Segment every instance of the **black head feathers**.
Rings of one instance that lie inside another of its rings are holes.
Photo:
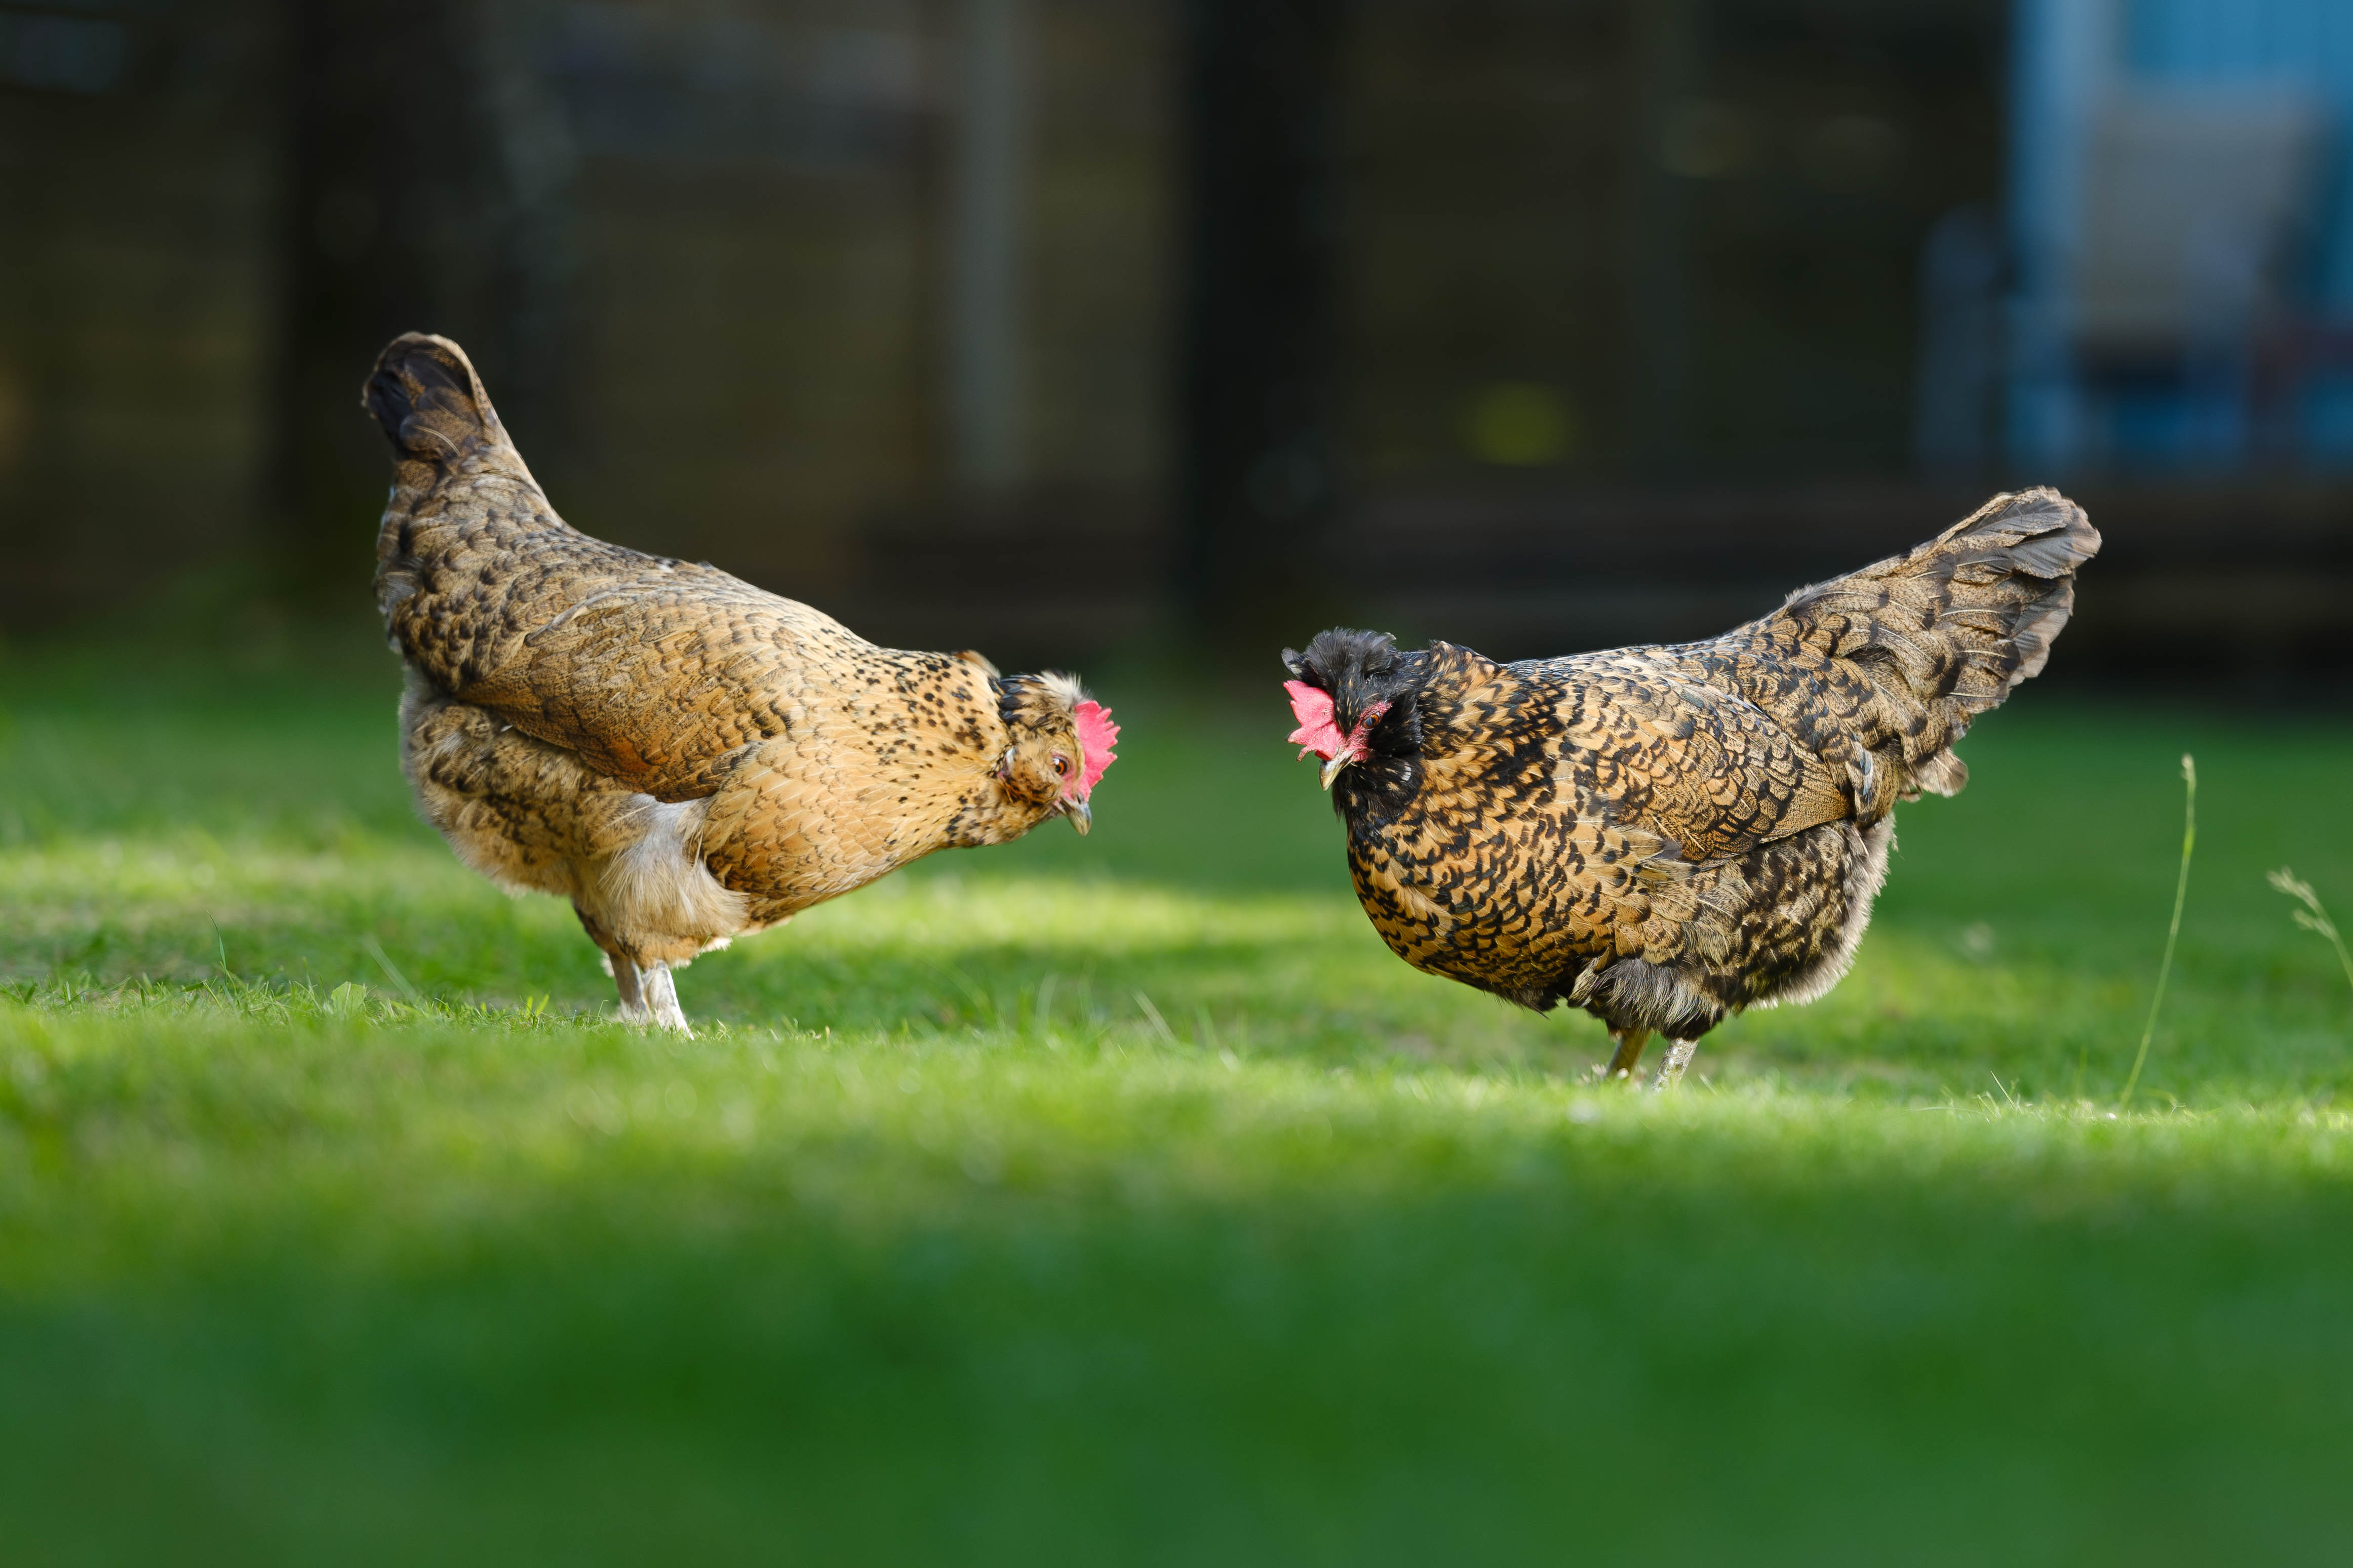
[[[1286,648],[1282,658],[1293,680],[1329,696],[1333,747],[1364,724],[1366,756],[1339,773],[1332,787],[1335,805],[1345,818],[1370,824],[1386,820],[1413,797],[1420,784],[1421,719],[1418,699],[1430,670],[1428,652],[1399,650],[1389,634],[1348,628],[1334,628],[1316,635],[1304,651]],[[1294,712],[1305,726],[1310,715],[1294,691]]]
[[[1421,682],[1423,654],[1400,652],[1390,634],[1342,627],[1318,633],[1304,651],[1284,648],[1282,660],[1293,678],[1331,694],[1339,711],[1351,717],[1376,702],[1393,703]]]

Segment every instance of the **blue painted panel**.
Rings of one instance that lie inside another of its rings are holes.
[[[2009,215],[2016,272],[2009,390],[2010,445],[2013,458],[2059,468],[2084,459],[2159,468],[2230,457],[2226,403],[2186,385],[2108,388],[2094,406],[2072,362],[2065,276],[2073,248],[2090,110],[2112,86],[2278,87],[2324,101],[2337,114],[2333,188],[2317,217],[2311,294],[2325,314],[2353,322],[2353,0],[2014,0]],[[2306,462],[2353,463],[2353,376],[2331,376],[2309,390],[2303,420]]]
[[[2120,63],[2126,79],[2169,84],[2247,86],[2274,83],[2318,95],[2335,107],[2343,123],[2353,124],[2353,0],[2125,0],[2120,23]],[[2353,315],[2353,207],[2341,177],[2323,228],[2317,293],[2332,315]],[[2341,174],[2347,162],[2341,131],[2337,158]]]

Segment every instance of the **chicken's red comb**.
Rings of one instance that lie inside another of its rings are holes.
[[[1082,753],[1080,775],[1065,791],[1082,802],[1086,800],[1097,781],[1117,758],[1113,749],[1121,730],[1112,718],[1110,710],[1091,699],[1078,702],[1073,712],[1074,727]]]
[[[1329,693],[1301,681],[1293,680],[1283,683],[1300,726],[1287,739],[1289,743],[1301,744],[1303,757],[1312,752],[1329,760],[1337,755],[1345,742],[1334,721],[1334,699]]]

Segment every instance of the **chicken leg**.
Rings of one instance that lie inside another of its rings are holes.
[[[648,1020],[656,1026],[675,1030],[691,1038],[693,1033],[684,1017],[677,997],[672,972],[667,964],[658,962],[639,972]]]
[[[649,1016],[638,969],[628,960],[607,953],[606,967],[616,982],[618,1002],[618,1015],[623,1021],[639,1023],[648,1021]]]
[[[1609,1031],[1616,1048],[1603,1076],[1606,1080],[1614,1081],[1621,1079],[1630,1081],[1651,1033],[1650,1029],[1634,1027]]]
[[[1652,1086],[1653,1091],[1662,1092],[1675,1087],[1696,1050],[1697,1041],[1670,1041],[1667,1056]]]

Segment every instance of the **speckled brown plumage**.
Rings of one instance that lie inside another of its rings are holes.
[[[646,554],[582,535],[557,517],[503,429],[477,374],[454,342],[409,333],[385,349],[362,395],[392,444],[396,473],[379,535],[376,592],[390,639],[409,668],[402,720],[405,764],[424,811],[464,860],[507,887],[565,896],[613,966],[626,1011],[682,1026],[667,972],[709,948],[855,888],[939,848],[1008,842],[1052,815],[1088,821],[1074,710],[1083,695],[1067,676],[999,678],[979,656],[898,651],[872,646],[822,613],[705,566]]]
[[[1503,665],[1445,642],[1409,654],[1380,634],[1332,630],[1284,660],[1299,683],[1333,700],[1325,756],[1348,750],[1340,738],[1370,719],[1332,785],[1358,895],[1377,931],[1406,962],[1543,1010],[1566,1000],[1602,1018],[1620,1040],[1615,1069],[1630,1071],[1651,1031],[1679,1043],[1670,1067],[1689,1059],[1689,1043],[1744,1007],[1818,997],[1848,968],[1886,868],[1896,802],[1959,790],[1968,772],[1951,749],[1973,720],[2041,669],[2073,606],[2073,573],[2101,543],[2081,509],[2048,489],[2000,497],[1916,551],[1793,595],[1779,611],[1715,639]]]

